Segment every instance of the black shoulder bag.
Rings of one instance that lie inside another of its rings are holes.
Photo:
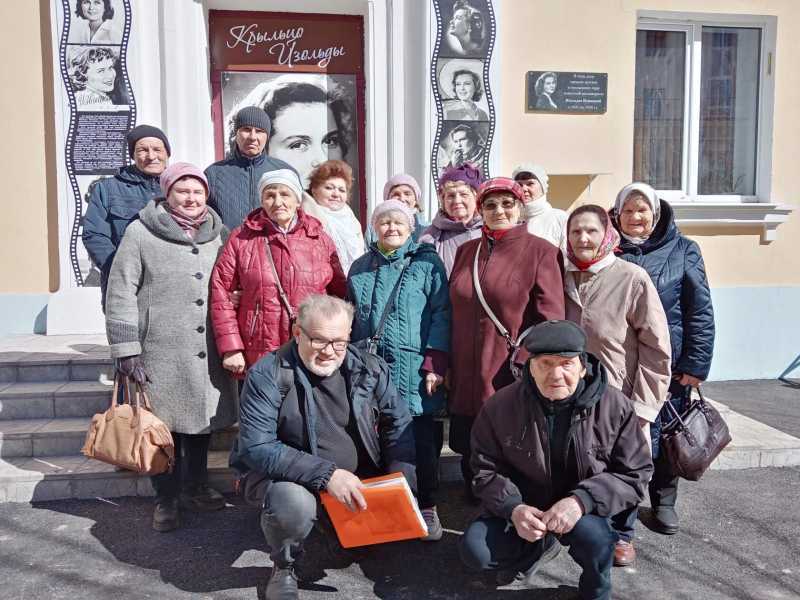
[[[412,260],[408,258],[400,271],[400,274],[391,292],[378,325],[374,334],[367,338],[357,341],[353,345],[363,351],[378,355],[378,344],[383,334],[388,316],[393,312],[398,292],[406,269]]]

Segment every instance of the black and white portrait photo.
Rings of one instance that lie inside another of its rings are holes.
[[[71,0],[72,10],[68,40],[72,44],[94,44],[115,45],[121,43],[124,23],[124,9],[122,0]]]
[[[70,83],[74,92],[78,110],[102,111],[107,110],[128,110],[128,95],[121,73],[119,62],[119,51],[117,47],[90,46],[68,46],[67,61]]]
[[[440,56],[451,56],[477,58],[485,57],[488,44],[489,29],[488,8],[485,0],[460,0],[448,1],[440,0],[439,5],[441,7],[443,28],[442,34],[443,40]]]
[[[536,98],[535,110],[559,110],[555,96],[558,83],[558,78],[556,73],[551,71],[542,72],[537,78],[534,87]]]
[[[489,123],[485,122],[468,123],[445,121],[443,125],[438,154],[438,167],[440,172],[451,166],[458,166],[466,162],[479,165],[483,162],[486,141],[489,130]]]
[[[484,91],[482,81],[483,62],[475,59],[441,59],[439,63],[439,73],[438,80],[440,94],[443,100],[444,120],[473,121],[489,121],[487,100]]]
[[[267,144],[267,155],[283,160],[293,166],[299,173],[304,187],[307,188],[311,171],[326,160],[337,159],[347,162],[353,170],[354,184],[350,202],[357,213],[360,205],[359,170],[360,172],[356,107],[356,75],[330,75],[303,73],[291,74],[259,72],[224,72],[222,76],[222,98],[226,152],[231,150],[234,138],[233,117],[243,106],[257,106],[265,110],[271,119],[271,129]]]

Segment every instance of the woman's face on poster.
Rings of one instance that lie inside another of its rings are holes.
[[[449,27],[449,33],[459,37],[466,37],[469,33],[469,10],[465,8],[460,8],[454,12]]]
[[[304,186],[308,186],[308,177],[312,170],[327,160],[343,159],[342,139],[333,111],[324,102],[298,103],[291,104],[278,111],[273,122],[273,131],[268,142],[268,155],[283,160],[293,166],[298,172]]]
[[[543,89],[545,93],[550,94],[554,93],[556,89],[556,80],[553,76],[549,76],[544,79],[543,85]]]
[[[104,0],[82,0],[81,5],[81,9],[84,16],[87,20],[94,22],[101,21],[105,10]]]
[[[108,58],[95,62],[90,62],[88,66],[86,77],[86,88],[97,92],[108,93],[113,90],[116,76],[116,70],[114,66],[114,59]]]
[[[468,74],[460,74],[455,78],[454,85],[454,89],[456,96],[459,100],[465,101],[469,100],[471,101],[475,93],[475,85],[473,77]]]

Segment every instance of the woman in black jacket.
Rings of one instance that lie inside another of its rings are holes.
[[[658,292],[668,320],[672,353],[672,381],[669,389],[671,396],[670,402],[680,413],[685,407],[693,387],[698,387],[708,376],[712,358],[715,332],[712,300],[699,245],[682,235],[675,223],[672,208],[666,201],[658,199],[654,189],[645,183],[631,183],[621,190],[610,213],[614,224],[622,238],[619,249],[622,258],[643,268],[648,272]],[[678,478],[673,476],[665,455],[659,452],[659,440],[662,424],[672,420],[672,414],[665,405],[651,430],[655,471],[649,489],[655,529],[665,534],[675,534],[678,529],[678,519],[675,509],[677,494]]]

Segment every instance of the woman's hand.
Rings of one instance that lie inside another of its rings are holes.
[[[440,385],[444,382],[444,378],[441,376],[431,372],[426,372],[425,379],[425,386],[426,392],[428,396],[432,396],[436,391]]]
[[[244,372],[246,365],[244,355],[242,351],[224,352],[222,364],[223,368],[235,374],[240,374]]]
[[[689,386],[697,388],[702,384],[702,380],[688,374],[673,373],[673,379],[676,379],[680,385],[685,386]]]

